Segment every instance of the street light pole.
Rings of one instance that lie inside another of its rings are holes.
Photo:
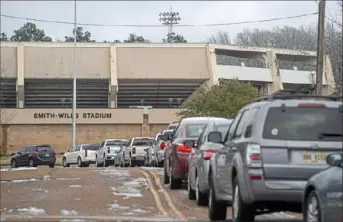
[[[159,21],[163,23],[161,24],[168,26],[168,36],[170,36],[173,32],[173,27],[175,24],[179,24],[179,22],[181,19],[179,15],[179,12],[173,12],[171,6],[170,11],[171,12],[163,12],[159,14],[160,18]]]
[[[76,7],[77,9],[77,4],[76,0],[74,0],[74,38],[73,57],[74,62],[73,73],[73,90],[72,109],[72,147],[75,148],[76,146],[76,87],[77,69],[77,65],[76,46],[76,31],[77,25],[76,21],[77,17],[77,12]]]

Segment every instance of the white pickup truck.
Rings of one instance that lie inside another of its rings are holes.
[[[137,165],[139,166],[143,166],[144,164],[144,157],[146,153],[145,149],[149,148],[153,143],[154,139],[153,137],[135,137],[130,140],[128,144],[128,147],[126,147],[123,156],[124,154],[123,160],[124,158],[123,165],[125,166],[130,165],[128,166],[133,167]]]
[[[107,167],[111,164],[112,165],[120,165],[122,161],[121,159],[123,155],[122,156],[122,152],[124,151],[124,149],[128,144],[128,140],[122,139],[107,139],[101,143],[100,148],[101,149],[97,150],[95,158],[95,162],[97,167],[103,166]]]
[[[62,166],[64,167],[68,167],[72,164],[76,164],[80,167],[88,167],[91,163],[95,163],[95,154],[97,150],[98,150],[100,145],[98,144],[80,144],[82,145],[78,145],[72,149],[67,151],[64,155],[62,159]]]

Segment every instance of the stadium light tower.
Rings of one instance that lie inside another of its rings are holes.
[[[179,12],[174,12],[172,11],[172,7],[170,7],[170,12],[161,12],[159,15],[160,19],[158,20],[163,23],[161,24],[168,26],[168,35],[172,33],[173,33],[173,27],[175,24],[179,24],[179,22],[181,19],[179,15]]]
[[[77,66],[76,47],[76,31],[77,25],[76,20],[77,16],[77,12],[76,10],[77,4],[76,0],[74,0],[74,38],[73,57],[74,62],[73,73],[73,90],[72,109],[72,147],[75,148],[76,146],[76,86],[77,70]]]

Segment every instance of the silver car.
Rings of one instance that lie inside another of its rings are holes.
[[[335,153],[327,156],[327,162],[330,167],[326,170],[311,177],[306,186],[303,198],[303,217],[305,222],[342,222],[343,215],[342,212],[343,203],[342,196],[342,153]]]
[[[273,95],[247,105],[240,110],[231,125],[227,135],[223,139],[220,132],[210,132],[208,140],[222,145],[221,149],[212,156],[209,177],[210,188],[209,203],[209,216],[211,220],[222,220],[226,219],[227,205],[232,203],[232,222],[245,221],[254,221],[255,215],[281,211],[302,212],[302,197],[305,186],[309,178],[327,168],[326,155],[330,153],[342,151],[342,104],[337,97],[322,97],[310,95]]]
[[[208,136],[209,132],[216,131],[221,132],[222,136],[225,136],[230,126],[232,119],[219,118],[211,118],[211,120],[201,133],[196,146],[193,145],[194,148],[188,158],[188,199],[196,199],[198,205],[207,205],[208,201],[208,195],[209,187],[208,180],[210,159],[215,152],[221,148],[221,144],[213,143],[208,141]]]
[[[165,141],[161,140],[161,136],[164,135],[172,135],[172,134],[174,131],[174,129],[170,129],[168,130],[163,130],[162,133],[158,133],[155,138],[155,142],[153,144],[151,148],[151,155],[152,165],[155,166],[159,167],[163,167],[164,163],[164,155],[166,144],[170,141]]]

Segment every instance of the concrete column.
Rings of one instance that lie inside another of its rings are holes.
[[[334,75],[332,70],[331,61],[328,55],[325,55],[324,58],[324,70],[323,87],[323,95],[330,95],[336,92],[336,86],[334,78]]]
[[[16,84],[17,100],[17,108],[24,108],[25,100],[24,102],[25,97],[24,84],[24,46],[22,43],[18,43],[17,48],[17,80]]]
[[[263,86],[262,89],[263,94],[273,94],[283,90],[283,85],[281,80],[279,68],[278,68],[276,55],[273,51],[269,50],[266,53],[265,57],[266,61],[266,69],[267,67],[270,71],[270,72],[272,79],[272,83],[269,83]]]
[[[109,102],[108,107],[111,108],[117,108],[117,95],[118,89],[117,70],[117,59],[116,61],[117,56],[116,51],[116,47],[115,45],[111,45],[110,48],[110,74],[109,93]]]
[[[207,49],[206,47],[207,52],[207,56],[208,68],[210,76],[209,83],[208,81],[208,86],[211,87],[213,85],[218,83],[218,79],[216,74],[217,66],[216,68],[217,64],[215,51],[215,47],[211,45],[207,45]]]

